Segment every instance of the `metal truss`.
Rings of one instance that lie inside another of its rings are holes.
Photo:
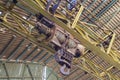
[[[109,62],[111,62],[111,64],[112,64],[118,68],[120,68],[117,66],[120,66],[120,65],[117,64],[119,63],[113,60],[110,60],[111,57],[104,52],[102,51],[97,47],[88,41],[88,39],[84,39],[79,33],[74,32],[74,30],[70,29],[63,23],[56,18],[55,18],[43,10],[42,7],[40,10],[39,6],[34,4],[31,0],[29,3],[30,5],[34,5],[35,9],[37,9],[39,10],[41,14],[42,14],[48,18],[53,21],[57,24],[61,26],[63,28],[70,33],[76,38],[83,44],[84,44],[85,47],[90,50],[94,52],[94,54],[95,54],[101,57],[105,60]],[[85,31],[85,30],[84,29],[84,31]],[[108,59],[109,59],[109,60],[108,61]],[[38,8],[39,8],[39,9],[38,9]]]
[[[101,40],[103,41],[105,40],[93,32],[88,29],[86,24],[78,21],[79,19],[80,13],[82,13],[83,7],[84,6],[80,7],[80,9],[77,15],[79,15],[74,20],[72,26],[72,28],[67,28],[69,27],[54,16],[44,10],[44,6],[42,2],[38,0],[34,0],[37,2],[35,2],[32,0],[26,0],[27,5],[22,1],[18,2],[21,3],[16,5],[17,6],[24,9],[27,12],[32,11],[30,12],[33,16],[34,15],[38,13],[40,13],[42,14],[49,19],[54,22],[58,25],[60,26],[71,34],[83,44],[86,48],[86,49],[91,51],[96,55],[98,56],[112,65],[107,69],[105,69],[101,67],[97,64],[93,62],[85,57],[86,54],[82,56],[83,62],[80,66],[78,62],[79,60],[79,59],[74,61],[75,65],[79,68],[100,79],[104,80],[104,76],[107,75],[109,76],[110,80],[119,80],[120,78],[119,78],[108,71],[113,67],[115,67],[119,69],[120,71],[120,59],[119,61],[120,56],[117,52],[111,49],[113,43],[115,38],[115,34],[113,32],[112,38],[110,42],[109,46],[106,50],[108,51],[103,51],[102,52],[101,47],[96,46],[96,44],[101,44]],[[21,35],[27,39],[28,39],[37,45],[41,47],[46,49],[47,50],[51,52],[49,53],[54,53],[55,51],[51,48],[47,46],[48,45],[43,42],[44,43],[39,43],[36,38],[32,35],[31,36],[31,31],[30,29],[34,28],[35,25],[29,21],[28,21],[24,19],[19,15],[14,12],[15,11],[10,10],[11,8],[10,6],[10,9],[5,7],[4,5],[0,4],[0,10],[6,12],[3,17],[0,18],[1,20],[0,25],[2,25],[8,28],[16,33]],[[15,21],[18,25],[20,27],[16,27],[7,20],[7,16],[11,16]],[[6,74],[7,77],[3,77],[3,78],[7,78],[9,80],[11,78],[16,78],[9,76],[9,75],[6,69],[5,63],[2,63],[3,68],[4,67]],[[34,80],[34,76],[31,74],[31,70],[30,70],[28,65],[25,65],[28,69],[30,76],[31,79]],[[78,76],[77,76],[72,80],[76,80],[79,79],[82,75]],[[22,24],[23,24],[23,22],[27,25],[29,29],[25,28]],[[24,5],[28,6],[25,8],[23,8],[22,5]],[[15,5],[11,4],[12,7],[14,7]],[[14,37],[13,37],[11,41],[15,40],[14,39]],[[9,44],[6,48],[7,48],[11,45]],[[100,68],[102,71],[101,73],[99,70]],[[64,18],[66,21],[67,19],[68,18]],[[8,57],[10,58],[12,55]],[[24,77],[22,78],[26,78],[28,77]],[[61,15],[59,16],[60,18],[61,16]],[[64,80],[66,78],[65,76]],[[63,15],[62,17],[63,18]],[[22,41],[21,42],[22,44]]]

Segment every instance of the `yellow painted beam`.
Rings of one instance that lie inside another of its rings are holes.
[[[43,49],[47,50],[47,52],[48,50],[50,54],[51,52],[52,56],[54,52],[55,54],[55,51],[46,44],[42,42],[42,43],[37,41],[37,39],[31,35],[27,34],[24,33],[17,30],[11,27],[13,26],[13,25],[7,22],[1,18],[0,19],[2,19],[4,21],[0,23],[0,25],[3,25],[5,27],[18,34],[29,40],[33,43],[42,48]]]
[[[93,76],[98,78],[102,80],[104,79],[102,77],[98,75],[94,72],[88,68],[86,67],[84,67],[80,65],[76,65],[77,67],[87,72]],[[77,76],[79,76],[78,74]],[[73,78],[73,80],[74,80],[74,79]]]
[[[114,33],[113,32],[112,38],[110,42],[109,46],[107,50],[107,54],[109,54],[112,47],[113,43],[115,39],[116,34]]]
[[[87,63],[88,62],[90,66],[91,64],[91,67],[96,68],[98,68],[103,71],[102,73],[98,73],[97,69],[95,69],[95,70],[100,77],[101,75],[101,77],[105,75],[105,74],[108,75],[110,75],[108,76],[114,79],[119,80],[120,78],[115,75],[114,75],[110,72],[108,71],[114,66],[112,66],[107,69],[102,68],[102,67],[97,65],[97,64],[94,63],[96,62],[93,62],[89,59],[85,57],[84,57]],[[104,73],[104,74],[103,75],[103,73]]]
[[[59,14],[54,14],[55,17],[62,19],[67,20],[66,17],[62,16]]]
[[[9,13],[6,13],[3,18],[6,22],[8,20],[6,19]]]
[[[23,27],[21,23],[17,18],[12,15],[11,14],[12,17],[19,26],[19,28],[25,32],[26,33],[30,33],[24,28],[26,27]]]
[[[27,21],[14,12],[10,10],[10,11],[5,7],[1,4],[0,5],[0,10],[9,12],[7,14],[4,14],[6,15],[2,18],[0,18],[1,19],[4,21],[2,22],[0,22],[0,26],[2,23],[3,26],[18,34],[29,40],[33,43],[36,44],[36,45],[41,47],[42,48],[46,49],[46,50],[51,52],[54,53],[56,52],[52,49],[53,48],[48,47],[48,45],[42,42],[42,43],[37,41],[37,39],[31,35],[27,33],[23,33],[22,29],[21,31],[19,30],[14,29],[12,24],[9,23],[11,22],[8,22],[6,18],[8,14],[9,13],[13,16],[17,18],[16,19],[20,20],[26,23],[27,24],[34,26],[34,24],[30,23],[32,22]],[[18,23],[21,25],[23,24]],[[52,53],[52,55],[53,55],[53,54]]]
[[[35,0],[38,4],[38,5],[44,9],[44,7],[42,6],[44,6],[41,2],[40,0]]]
[[[116,61],[120,64],[120,54],[118,53],[116,53],[112,51],[109,51],[112,53],[108,54]]]
[[[81,6],[74,20],[72,24],[72,28],[75,28],[78,21],[81,15],[83,10],[85,9],[83,8],[85,7]]]

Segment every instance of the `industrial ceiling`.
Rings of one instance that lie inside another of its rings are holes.
[[[17,0],[17,3],[13,3],[14,0],[0,0],[0,62],[0,80],[38,80],[42,80],[42,78],[40,79],[40,75],[34,76],[35,73],[31,71],[35,69],[29,65],[36,65],[42,67],[39,65],[47,66],[52,69],[48,75],[47,79],[54,73],[58,77],[60,77],[55,80],[61,80],[59,79],[68,80],[120,80],[120,45],[119,47],[120,41],[120,26],[119,28],[120,22],[119,24],[120,11],[119,6],[120,8],[120,0],[78,0],[78,2],[73,11],[66,10],[65,5],[70,1],[66,0],[63,0],[60,5],[55,14],[54,15],[49,12],[48,13],[45,9],[46,4],[46,0]],[[68,32],[76,38],[81,44],[85,46],[85,51],[83,55],[79,58],[73,60],[72,64],[73,64],[69,75],[67,76],[61,74],[59,70],[60,66],[55,60],[54,58],[55,50],[50,47],[46,42],[40,42],[36,37],[36,33],[34,29],[34,27],[36,23],[36,17],[35,15],[37,14],[40,13],[43,15],[48,19],[52,21]],[[20,77],[12,75],[12,77],[9,69],[13,69],[14,71],[19,69],[20,68],[16,64],[21,64],[25,65],[28,69],[30,76],[28,76],[25,72],[24,79],[22,76]],[[11,68],[14,66],[16,65],[15,69]],[[4,70],[6,75],[1,71]],[[39,74],[43,74],[41,73],[36,73]]]

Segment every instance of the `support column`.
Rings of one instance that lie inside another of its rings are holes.
[[[84,8],[85,7],[81,6],[74,20],[72,24],[72,28],[75,28],[80,16],[81,16],[82,12],[84,9]]]

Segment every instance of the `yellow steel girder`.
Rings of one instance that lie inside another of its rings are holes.
[[[81,12],[85,9],[83,8],[85,7],[81,6],[74,20],[72,24],[72,28],[75,28],[77,23],[79,19],[81,14],[83,13]]]

